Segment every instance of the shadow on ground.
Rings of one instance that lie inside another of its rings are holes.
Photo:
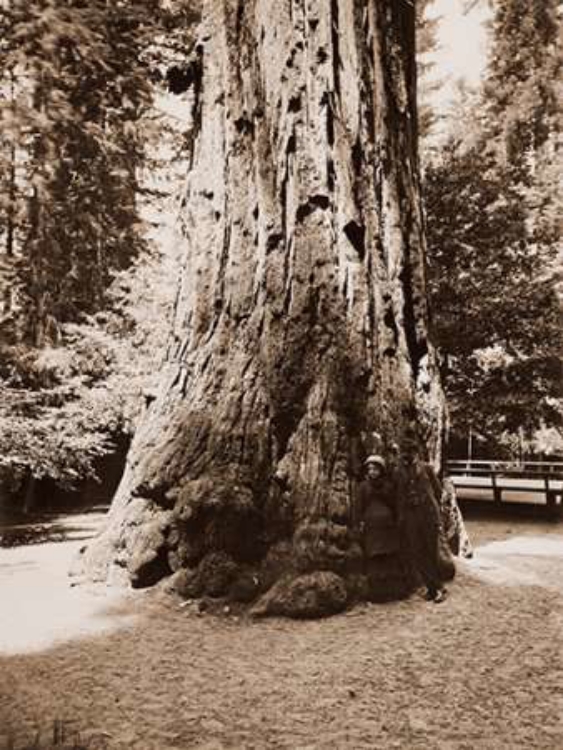
[[[50,593],[33,610],[41,625],[49,626],[49,611],[63,606],[62,629],[30,648],[23,639],[0,659],[0,727],[25,741],[37,729],[47,732],[55,721],[69,721],[84,735],[102,733],[108,750],[133,750],[304,748],[431,750],[488,750],[504,746],[516,750],[559,750],[563,745],[562,705],[563,671],[563,592],[545,584],[546,567],[560,576],[560,551],[563,537],[556,527],[494,519],[468,522],[476,547],[475,559],[462,564],[447,601],[437,607],[418,598],[387,605],[366,605],[325,621],[303,622],[276,620],[255,623],[230,616],[205,616],[155,592],[137,592],[112,599],[112,592],[102,587],[69,589],[61,556],[44,578],[46,561],[37,556],[43,548],[67,549],[79,541],[29,547],[14,578],[20,581],[19,596],[35,598],[43,584]],[[64,608],[84,596],[98,605],[94,611],[83,609],[76,622]],[[483,568],[516,570],[518,580],[507,582],[483,575]],[[540,576],[523,581],[515,560]],[[83,627],[105,617],[112,626],[85,631]],[[56,600],[56,588],[66,588],[61,602]],[[18,550],[0,550],[1,559]]]
[[[4,512],[0,526],[0,548],[11,548],[50,542],[60,542],[70,540],[85,540],[91,538],[98,528],[108,509],[107,506],[97,506],[86,512],[80,510],[73,513],[67,511],[35,514],[31,517],[15,512],[8,515]]]

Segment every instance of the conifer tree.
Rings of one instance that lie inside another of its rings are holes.
[[[428,222],[430,286],[436,336],[444,356],[445,383],[452,412],[453,431],[461,434],[471,427],[495,443],[505,434],[523,430],[528,437],[543,424],[562,425],[561,305],[557,290],[557,215],[561,208],[555,180],[559,162],[558,104],[555,90],[560,63],[556,42],[558,28],[557,3],[551,1],[502,0],[496,4],[491,29],[491,54],[482,93],[465,103],[465,118],[458,118],[451,139],[426,170],[425,193]]]
[[[25,475],[50,476],[61,482],[71,482],[95,470],[95,458],[111,447],[111,438],[126,427],[139,378],[158,355],[158,345],[148,354],[145,346],[131,345],[147,333],[136,327],[137,311],[132,312],[129,292],[120,290],[119,278],[128,270],[131,289],[137,284],[132,262],[142,259],[138,274],[142,279],[155,264],[146,243],[140,208],[152,196],[142,179],[152,165],[154,118],[153,97],[171,56],[180,60],[189,48],[195,13],[193,3],[176,2],[162,7],[157,0],[114,3],[73,0],[12,0],[2,4],[0,57],[1,115],[0,281],[3,305],[0,321],[0,469]],[[167,297],[157,288],[154,299]]]

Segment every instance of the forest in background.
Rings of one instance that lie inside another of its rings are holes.
[[[462,84],[437,141],[432,139],[432,111],[426,117],[430,130],[422,140],[429,269],[429,295],[434,314],[434,338],[442,356],[442,375],[449,401],[452,432],[465,456],[468,435],[473,434],[494,455],[502,454],[521,459],[524,455],[561,455],[562,382],[561,251],[560,145],[561,89],[560,10],[554,0],[511,0],[492,3],[487,64],[481,87],[473,91]],[[432,48],[432,27],[426,27],[427,45]]]
[[[193,2],[89,2],[53,0],[3,2],[1,61],[2,89],[0,271],[2,290],[0,329],[0,469],[2,481],[16,488],[32,476],[70,485],[96,473],[99,458],[112,451],[120,436],[131,434],[144,404],[151,399],[164,353],[179,264],[174,224],[175,197],[190,156],[190,121],[197,116],[197,10]],[[560,22],[556,0],[500,0],[494,4],[487,71],[480,91],[460,90],[459,99],[436,134],[437,113],[424,97],[425,61],[437,43],[437,24],[422,17],[428,2],[420,3],[421,129],[428,244],[428,277],[435,340],[441,351],[442,374],[450,406],[451,431],[461,445],[470,431],[480,436],[495,452],[515,455],[525,441],[528,449],[547,454],[561,452],[561,313],[557,175],[559,165],[558,96]]]
[[[158,0],[118,3],[14,0],[4,4],[1,21],[2,125],[1,175],[0,278],[2,285],[2,316],[0,320],[0,470],[9,487],[17,487],[29,477],[49,477],[66,487],[95,474],[99,459],[114,450],[121,437],[130,434],[141,407],[143,391],[150,390],[160,362],[176,280],[174,246],[164,228],[171,224],[177,175],[173,164],[185,158],[189,124],[167,115],[158,101],[176,85],[174,75],[184,69],[192,47],[198,14],[192,2],[163,7]]]

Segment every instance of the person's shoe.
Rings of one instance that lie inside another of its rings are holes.
[[[439,589],[441,590],[437,591],[432,600],[435,603],[440,603],[444,601],[447,597],[447,590],[445,589]]]
[[[429,588],[423,596],[426,602],[427,601],[434,601],[436,597],[439,592],[436,590],[430,589]]]

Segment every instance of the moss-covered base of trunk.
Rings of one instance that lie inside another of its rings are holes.
[[[180,514],[174,509],[163,509],[152,501],[137,498],[125,506],[119,518],[113,517],[104,532],[84,550],[78,571],[91,579],[140,588],[149,587],[163,580],[165,589],[185,599],[211,599],[248,606],[254,616],[280,615],[299,618],[320,617],[334,614],[360,600],[387,601],[404,598],[416,588],[416,578],[399,558],[395,564],[383,561],[380,569],[372,562],[367,570],[357,535],[341,518],[339,522],[326,520],[304,521],[286,538],[272,538],[272,529],[284,528],[277,523],[268,524],[251,505],[242,504],[237,510],[223,506],[202,513]]]

